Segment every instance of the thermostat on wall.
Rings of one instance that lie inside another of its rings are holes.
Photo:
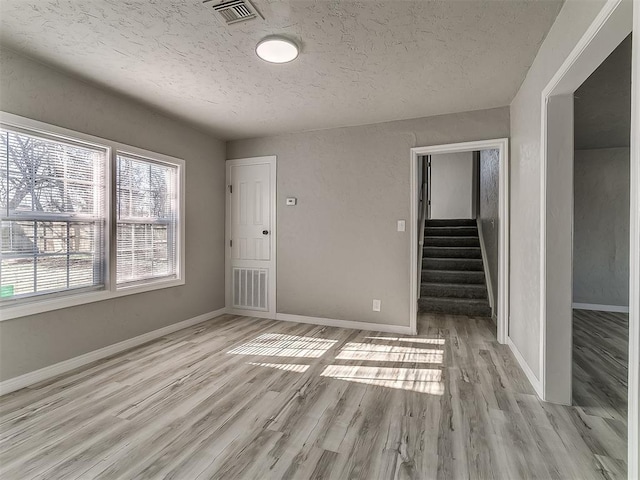
[[[286,205],[289,206],[295,206],[297,203],[297,198],[293,197],[290,197],[286,199]]]

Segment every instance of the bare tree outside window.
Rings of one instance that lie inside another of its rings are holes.
[[[0,257],[0,298],[4,300],[16,297],[87,287],[96,287],[104,284],[103,252],[105,163],[106,151],[102,149],[24,133],[2,128],[0,132],[0,204],[1,216]]]

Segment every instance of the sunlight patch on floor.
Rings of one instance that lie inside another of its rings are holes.
[[[258,336],[253,340],[237,347],[227,352],[228,354],[247,355],[255,355],[279,357],[319,358],[338,342],[335,340],[311,337],[268,333]]]
[[[422,338],[412,337],[408,338],[394,337],[380,337],[370,336],[364,338],[367,339],[389,341],[400,342],[415,343],[419,343],[437,345],[445,345],[445,339],[439,338]]]
[[[444,391],[444,385],[442,381],[442,372],[438,369],[425,369],[403,368],[358,366],[331,365],[326,367],[321,376],[330,377],[335,379],[371,385],[437,395],[442,395]]]
[[[397,362],[424,363],[443,364],[443,350],[437,349],[430,349],[401,346],[396,346],[367,343],[358,343],[352,342],[345,345],[340,351],[336,358],[340,360],[359,360],[374,361]]]
[[[264,363],[248,362],[249,365],[264,367],[294,372],[299,373],[304,373],[309,369],[309,365],[291,364]]]

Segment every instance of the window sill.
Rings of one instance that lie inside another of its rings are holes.
[[[37,314],[48,312],[81,305],[98,302],[129,295],[137,294],[184,285],[185,283],[184,279],[174,279],[167,280],[158,280],[141,285],[122,287],[116,290],[106,290],[95,292],[73,294],[49,299],[35,300],[31,302],[21,303],[9,306],[0,306],[0,321],[4,321]]]

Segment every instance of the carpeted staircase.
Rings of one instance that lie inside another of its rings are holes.
[[[426,220],[422,264],[421,295],[419,301],[419,311],[424,312],[476,316],[491,316],[491,309],[489,304],[476,220],[466,220]]]

